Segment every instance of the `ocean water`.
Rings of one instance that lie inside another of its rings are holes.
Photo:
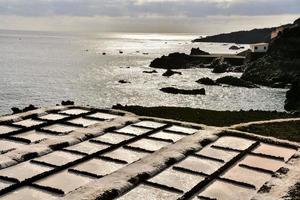
[[[158,69],[159,74],[144,74],[144,70],[153,70],[148,66],[153,59],[176,51],[189,53],[192,47],[199,47],[203,50],[213,53],[237,53],[228,49],[231,44],[198,43],[193,45],[190,41],[199,35],[175,34],[157,34],[113,33],[85,34],[39,32],[4,31],[0,31],[0,114],[10,113],[10,107],[22,107],[32,104],[39,106],[55,105],[63,100],[73,100],[77,104],[101,107],[110,107],[116,103],[131,105],[154,106],[175,106],[222,110],[247,110],[251,109],[283,111],[283,106],[286,89],[273,89],[264,87],[257,89],[249,89],[234,87],[228,87],[206,86],[198,84],[195,81],[203,77],[217,78],[226,75],[240,76],[240,74],[231,73],[225,74],[212,74],[209,69],[194,69],[180,70],[183,74],[182,76],[176,75],[169,78],[160,76],[165,70]],[[207,93],[205,96],[198,96],[176,95],[162,93],[159,89],[168,86],[174,86],[188,89],[205,88]],[[126,85],[117,82],[122,79],[132,82]],[[119,51],[125,52],[121,55]],[[102,55],[104,51],[106,55]]]

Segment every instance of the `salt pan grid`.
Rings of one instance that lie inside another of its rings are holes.
[[[194,126],[189,124],[159,119],[143,118],[127,113],[119,111],[79,107],[78,106],[47,110],[43,113],[30,115],[8,121],[0,121],[0,199],[14,200],[19,199],[60,199],[64,198],[81,187],[103,179],[146,158],[150,160],[152,155],[196,134],[201,134],[202,126]],[[170,163],[168,167],[164,168],[137,183],[132,187],[113,197],[125,200],[132,200],[140,198],[146,199],[216,199],[220,200],[237,199],[241,196],[245,199],[251,199],[272,176],[283,167],[297,151],[297,148],[287,145],[270,143],[253,138],[247,139],[241,136],[220,135],[216,141],[205,144],[202,149],[187,153],[183,159]],[[22,156],[11,159],[9,159],[17,154]]]

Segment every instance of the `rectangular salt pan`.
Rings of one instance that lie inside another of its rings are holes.
[[[199,197],[206,197],[211,199],[224,200],[241,200],[241,196],[243,200],[250,200],[255,193],[255,190],[250,189],[240,186],[232,184],[216,180],[218,181],[215,181],[210,185],[202,192],[199,195]]]
[[[67,152],[60,151],[56,151],[52,153],[51,153],[35,159],[34,160],[41,162],[42,162],[56,166],[61,166],[69,163],[81,158],[82,156],[75,154],[74,154]]]
[[[127,149],[121,147],[115,150],[108,153],[104,154],[104,156],[109,157],[115,159],[124,161],[128,163],[132,163],[148,155],[148,153],[140,152],[135,151]]]
[[[132,136],[120,134],[114,133],[108,133],[110,132],[106,133],[105,134],[93,139],[93,140],[102,142],[112,144],[117,144],[130,139],[133,138]]]
[[[134,124],[135,125],[144,127],[153,128],[155,128],[153,129],[159,128],[167,124],[151,121],[142,121]]]
[[[53,132],[65,134],[73,131],[77,129],[78,129],[78,127],[65,125],[60,124],[56,124],[54,125],[48,126],[43,128],[43,130],[53,131]]]
[[[24,120],[17,122],[13,123],[16,125],[18,125],[26,127],[30,127],[40,125],[44,123],[45,122],[31,119],[26,119],[28,120]]]
[[[198,157],[189,156],[184,160],[177,164],[176,166],[179,167],[195,172],[203,173],[209,175],[213,173],[221,167],[224,164],[219,162],[207,159],[197,158]]]
[[[58,196],[56,196],[53,194],[48,193],[48,192],[29,187],[26,186],[16,190],[1,197],[0,198],[0,199],[11,200],[57,200]]]
[[[0,140],[0,153],[6,152],[12,150],[24,147],[26,144],[21,143],[9,140],[1,139]]]
[[[167,132],[163,131],[160,131],[156,133],[151,135],[151,137],[161,139],[172,140],[170,141],[176,142],[184,137],[185,137],[185,136],[177,134]]]
[[[63,119],[69,116],[58,114],[48,114],[46,115],[41,116],[38,118],[42,119],[52,121]]]
[[[282,161],[267,158],[263,158],[258,156],[248,155],[238,164],[240,164],[248,166],[262,169],[270,171],[275,172],[285,165],[286,164]]]
[[[45,133],[33,130],[34,131],[30,131],[19,134],[14,136],[14,137],[18,138],[25,139],[29,140],[31,143],[35,143],[43,140],[51,138],[56,138],[60,136],[56,136],[49,134]]]
[[[188,173],[186,173],[174,170],[171,168],[168,169],[157,175],[153,178],[149,180],[149,182],[156,183],[162,185],[169,186],[167,187],[173,188],[186,192],[190,190],[199,183],[204,180],[204,177],[201,176]]]
[[[142,185],[140,185],[127,193],[119,198],[117,199],[120,200],[137,200],[141,199],[146,200],[175,200],[179,198],[180,196],[179,194],[175,193],[165,190],[149,186],[141,184]]]
[[[122,164],[117,163],[103,160],[101,159],[94,159],[87,161],[78,165],[72,168],[79,171],[86,172],[100,176],[104,176],[113,172],[125,166]]]
[[[63,114],[74,115],[78,115],[90,112],[88,110],[80,109],[69,109],[67,110],[59,112]]]
[[[18,128],[13,127],[4,125],[0,125],[0,135],[3,134],[5,134],[19,130]]]
[[[232,168],[223,175],[222,176],[222,177],[244,183],[250,184],[254,186],[258,191],[264,184],[264,183],[271,179],[271,175],[263,172],[260,172],[253,170],[241,167],[239,167],[238,165]]]
[[[116,132],[125,133],[136,135],[141,135],[146,133],[150,131],[151,131],[151,129],[141,128],[139,127],[127,126],[118,130],[116,130]]]
[[[233,151],[218,149],[211,147],[213,145],[211,145],[204,147],[204,148],[197,152],[195,154],[208,157],[213,158],[219,159],[225,162],[227,162],[229,161],[239,154],[239,153]]]
[[[245,150],[251,146],[251,145],[255,143],[255,141],[242,138],[237,137],[225,136],[217,140],[213,145],[222,147],[237,150]]]
[[[172,126],[171,127],[166,129],[166,130],[171,131],[178,132],[186,134],[193,134],[197,132],[198,130],[193,128],[189,128],[181,126],[174,125]]]
[[[38,175],[51,170],[52,168],[40,165],[35,164],[30,162],[31,161],[28,161],[3,169],[0,170],[0,176],[12,178],[16,179],[20,181],[23,181],[34,176]]]
[[[43,186],[44,186],[61,190],[66,194],[90,182],[94,180],[93,178],[85,176],[74,174],[76,173],[71,173],[67,171],[63,171],[63,172],[58,173],[44,179],[37,181],[36,184]]]
[[[287,161],[296,153],[296,150],[289,148],[274,145],[266,144],[262,143],[252,152],[260,154],[268,155],[276,157],[279,157]]]
[[[93,125],[100,123],[102,123],[100,121],[87,119],[83,118],[78,118],[76,119],[75,119],[68,121],[75,124],[82,125],[84,127],[90,126]]]
[[[166,142],[153,140],[149,139],[141,139],[137,141],[128,145],[128,146],[133,147],[134,147],[147,150],[150,151],[156,151],[170,144],[171,143]]]
[[[104,144],[99,144],[87,141],[80,143],[66,148],[67,150],[71,150],[76,151],[82,153],[88,154],[92,154],[105,149],[111,146]]]
[[[102,113],[98,112],[96,113],[88,116],[91,117],[100,119],[109,120],[114,119],[121,116],[118,115],[115,115],[106,113]]]

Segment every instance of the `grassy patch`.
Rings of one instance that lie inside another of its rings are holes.
[[[297,122],[288,122],[274,123],[258,125],[253,125],[246,127],[240,128],[239,130],[245,131],[258,134],[260,135],[269,136],[275,137],[281,139],[293,141],[300,142],[300,121],[295,121]]]
[[[276,112],[258,111],[215,111],[209,110],[188,108],[178,107],[153,107],[131,106],[125,106],[117,105],[112,108],[123,110],[137,114],[137,115],[154,117],[170,119],[174,119],[176,120],[204,124],[212,126],[219,126],[219,127],[232,125],[245,122],[257,121],[284,118],[291,118],[296,116],[291,114],[285,113]]]

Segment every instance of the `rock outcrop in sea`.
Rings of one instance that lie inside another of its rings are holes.
[[[187,90],[185,89],[180,89],[173,87],[164,87],[166,88],[161,88],[160,90],[165,93],[175,94],[192,95],[205,95],[205,93],[206,93],[204,88],[200,89]]]
[[[258,88],[258,86],[249,81],[246,81],[241,79],[237,77],[229,76],[224,76],[226,77],[222,77],[216,80],[216,83],[221,84],[225,84],[238,87],[254,88]]]

